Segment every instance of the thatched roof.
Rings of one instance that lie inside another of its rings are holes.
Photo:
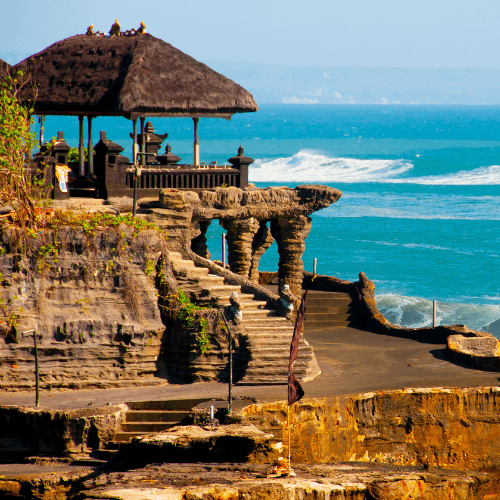
[[[105,37],[85,35],[77,35],[58,42],[14,66],[31,73],[32,80],[39,89],[34,113],[48,115],[54,114],[71,115],[83,114],[96,116],[117,115],[132,118],[142,116],[222,116],[228,118],[231,114],[239,112],[258,111],[258,107],[252,95],[240,86],[167,43],[149,34],[135,36]]]

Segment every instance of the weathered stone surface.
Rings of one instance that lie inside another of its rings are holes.
[[[42,454],[46,455],[61,456],[83,453],[87,453],[100,448],[104,448],[105,444],[114,439],[115,433],[127,408],[125,404],[99,408],[95,407],[76,410],[51,410],[35,408],[12,407],[2,407],[0,414],[0,455],[5,458]]]
[[[217,219],[228,232],[229,262],[232,271],[257,282],[259,259],[272,241],[265,223],[271,221],[271,229],[277,242],[280,255],[280,278],[291,285],[292,290],[298,295],[303,267],[301,259],[304,248],[304,241],[310,230],[310,214],[335,202],[341,197],[341,191],[326,186],[312,185],[303,185],[293,189],[286,187],[270,187],[263,189],[251,187],[242,190],[234,187],[205,190],[198,193],[168,189],[161,191],[159,204],[144,206],[147,216],[166,229],[170,237],[169,245],[174,252],[190,247],[202,257],[207,257],[206,242],[204,238],[202,223]],[[182,219],[184,226],[172,225],[166,218],[175,213],[178,221]]]
[[[320,399],[305,399],[291,407],[292,435],[292,460],[296,462],[325,463],[340,461],[366,461],[405,465],[421,465],[461,469],[482,470],[500,466],[500,387],[476,389],[441,388],[435,389],[413,389]],[[286,445],[288,437],[283,435],[284,423],[287,417],[286,403],[266,403],[258,405],[251,405],[242,411],[255,425],[265,432],[272,433]]]
[[[156,363],[164,327],[157,304],[157,291],[154,279],[158,261],[165,247],[163,238],[154,231],[142,231],[136,234],[132,228],[123,224],[115,228],[97,229],[87,233],[83,228],[61,227],[56,231],[45,230],[29,243],[36,246],[29,259],[22,251],[19,234],[13,227],[0,233],[0,244],[4,251],[0,258],[2,313],[0,320],[0,387],[9,390],[33,389],[35,383],[32,333],[25,335],[21,333],[35,328],[38,336],[41,387],[102,387],[122,384],[125,380],[132,384],[140,378],[152,381],[157,369]]]
[[[211,499],[238,500],[242,499],[297,500],[487,500],[498,500],[498,482],[494,475],[444,470],[425,471],[421,469],[383,467],[379,465],[346,463],[316,466],[294,465],[296,477],[266,477],[268,466],[233,464],[202,464],[170,464],[163,466],[152,466],[132,471],[97,475],[83,483],[84,488],[77,496],[78,500],[89,499],[142,500],[180,499],[203,500]]]
[[[221,225],[227,232],[228,260],[231,271],[243,276],[248,277],[252,261],[252,249],[254,238],[260,227],[259,221],[251,217],[243,220],[221,220]]]
[[[450,358],[455,362],[478,369],[493,371],[500,371],[500,358],[498,355],[500,351],[499,341],[493,337],[466,337],[462,335],[450,335],[447,340],[447,348]]]
[[[252,244],[252,260],[249,273],[249,279],[259,284],[260,275],[259,272],[259,265],[260,259],[265,252],[271,245],[274,240],[271,234],[270,228],[268,226],[265,221],[261,221],[257,232],[254,237]]]
[[[281,284],[289,284],[291,290],[297,297],[301,296],[303,276],[303,267],[302,256],[305,249],[305,241],[311,229],[311,218],[303,215],[299,215],[294,217],[279,217],[271,221],[271,232],[278,245],[278,251],[280,255],[278,277]]]
[[[122,445],[114,463],[124,463],[129,467],[136,467],[151,463],[233,462],[267,463],[278,458],[282,448],[282,444],[274,439],[274,435],[264,433],[252,425],[242,423],[214,427],[192,426],[178,426],[154,435],[140,438],[135,438],[129,443]]]

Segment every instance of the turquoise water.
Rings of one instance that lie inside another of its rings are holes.
[[[500,106],[389,106],[267,105],[256,113],[234,116],[231,122],[219,119],[200,120],[200,148],[202,161],[226,162],[242,143],[246,154],[256,160],[250,171],[250,180],[258,186],[275,185],[294,186],[305,183],[321,183],[343,190],[343,196],[337,203],[313,215],[313,225],[303,258],[306,269],[311,270],[313,259],[318,258],[318,272],[356,281],[361,270],[376,284],[377,305],[390,321],[407,326],[428,326],[432,319],[432,300],[438,300],[438,324],[464,323],[471,328],[483,328],[500,317],[499,263],[500,245]],[[158,133],[168,132],[172,151],[187,162],[192,161],[192,119],[151,119]],[[125,146],[125,154],[131,155],[130,120],[100,117],[94,121],[94,145],[102,128],[108,131],[108,138]],[[56,134],[57,130],[65,130],[67,142],[76,147],[77,119],[68,117],[47,117],[46,138]],[[261,270],[276,270],[278,257],[274,244],[262,258]],[[220,229],[212,224],[209,243],[213,258],[220,258]]]

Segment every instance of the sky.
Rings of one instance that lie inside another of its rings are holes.
[[[143,20],[148,32],[170,43],[182,51],[203,62],[218,61],[252,62],[296,66],[421,67],[432,68],[500,68],[499,45],[500,0],[259,0],[186,0],[171,2],[164,0],[66,0],[59,2],[43,0],[0,0],[0,58],[13,64],[68,36],[84,33],[91,23],[96,30],[108,32],[116,17],[124,30],[138,27]]]

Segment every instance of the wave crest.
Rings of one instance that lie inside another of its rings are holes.
[[[281,158],[273,160],[256,160],[254,165],[250,167],[250,181],[255,182],[321,182],[326,183],[341,182],[345,183],[364,182],[386,182],[412,169],[413,165],[402,160],[368,160],[349,158],[333,158],[307,150],[302,150],[291,157]]]
[[[290,157],[278,158],[273,160],[259,159],[250,167],[250,182],[288,182],[307,183],[315,182],[328,183],[403,183],[427,185],[493,185],[500,184],[500,165],[495,165],[440,175],[410,177],[408,173],[414,171],[414,164],[402,159],[393,160],[385,159],[361,159],[340,157],[336,158],[329,157],[310,150],[302,150]]]

